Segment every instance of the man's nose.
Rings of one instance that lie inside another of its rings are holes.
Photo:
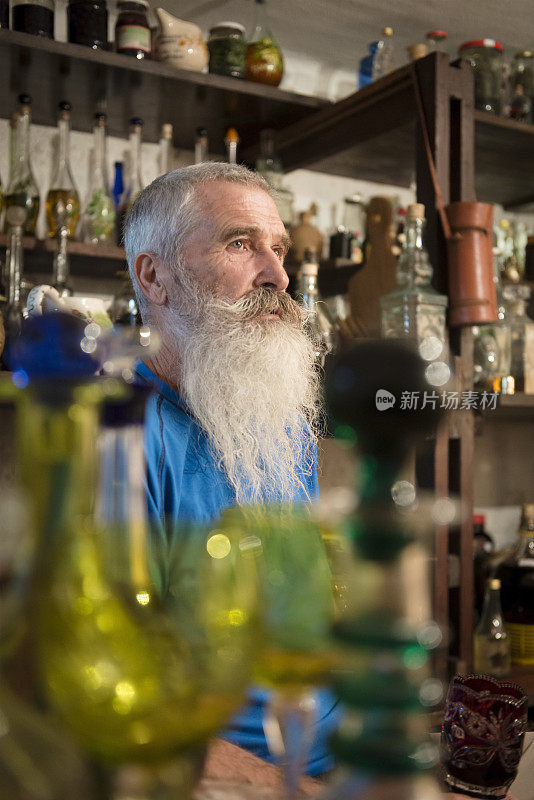
[[[289,283],[289,278],[278,256],[269,248],[265,248],[257,253],[258,265],[258,271],[254,280],[254,287],[260,287],[273,288],[282,291],[286,290]]]

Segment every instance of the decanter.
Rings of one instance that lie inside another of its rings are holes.
[[[23,231],[25,235],[34,236],[40,204],[39,191],[31,168],[30,157],[31,96],[27,94],[21,94],[18,98],[20,105],[19,111],[12,116],[11,123],[10,166],[10,174],[5,196],[5,206],[6,210],[12,206],[19,206],[25,210],[25,219]],[[6,233],[8,228],[6,217]]]
[[[106,118],[105,114],[96,113],[93,131],[94,159],[90,180],[90,185],[87,202],[83,217],[83,233],[85,242],[91,244],[103,244],[108,245],[113,243],[115,215],[112,198],[109,193],[109,188],[106,163],[106,137],[105,130]]]
[[[48,225],[48,237],[53,238],[59,235],[62,227],[66,227],[68,239],[74,239],[80,214],[80,204],[79,195],[75,185],[70,166],[69,153],[70,120],[71,104],[62,100],[59,104],[58,133],[58,153],[52,181],[46,200],[46,213]]]

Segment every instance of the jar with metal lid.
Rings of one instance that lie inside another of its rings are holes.
[[[68,38],[69,42],[88,46],[94,49],[105,49],[107,45],[108,15],[106,0],[70,0],[67,11],[68,23]]]
[[[209,72],[216,74],[239,78],[246,78],[246,42],[244,38],[245,27],[236,22],[221,22],[210,29],[208,42],[209,56]]]
[[[502,106],[503,72],[503,49],[500,43],[492,39],[483,39],[466,42],[459,47],[459,55],[467,60],[473,69],[475,80],[475,108],[493,113],[500,114]]]
[[[147,15],[149,5],[147,0],[119,0],[117,4],[118,14],[115,29],[115,40],[117,52],[135,57],[139,59],[150,58],[151,52],[151,32]]]

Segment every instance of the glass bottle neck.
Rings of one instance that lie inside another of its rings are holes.
[[[255,7],[253,29],[252,33],[249,39],[249,43],[253,43],[263,39],[272,39],[272,34],[268,22],[265,4],[256,0]]]
[[[197,164],[202,163],[208,160],[208,142],[207,137],[201,136],[196,139],[195,144],[195,148],[194,163]]]
[[[70,123],[68,119],[60,118],[58,122],[58,156],[57,165],[51,188],[54,189],[69,189],[74,188],[74,182],[70,171],[69,158]]]
[[[8,303],[12,308],[18,307],[21,303],[20,291],[21,289],[21,273],[22,251],[22,229],[19,227],[12,227],[9,232],[9,239],[6,257],[8,285],[7,297]]]
[[[30,123],[30,117],[29,113],[24,113],[19,116],[17,127],[16,162],[16,167],[15,172],[17,180],[20,180],[30,173],[29,145]]]
[[[160,168],[161,174],[165,174],[170,171],[171,167],[171,141],[165,137],[160,140]]]
[[[486,591],[482,612],[478,628],[486,628],[490,626],[496,630],[500,627],[503,627],[503,621],[500,594],[500,589],[496,589],[488,587]]]
[[[227,152],[227,157],[228,163],[233,164],[237,164],[237,142],[233,141],[226,142]]]
[[[430,284],[433,272],[423,240],[425,225],[424,218],[406,219],[404,232],[405,238],[399,258],[396,272],[398,288],[425,287],[431,289]]]
[[[131,169],[130,186],[129,199],[131,203],[143,187],[143,183],[141,175],[141,132],[135,130],[130,133],[129,139],[131,158]]]
[[[105,158],[105,128],[101,125],[96,125],[93,131],[94,159],[94,172],[92,178],[92,182],[93,188],[103,188],[107,191],[108,186],[106,165]]]
[[[301,275],[299,282],[299,294],[301,295],[303,307],[312,312],[316,311],[316,305],[319,299],[318,284],[317,275]]]

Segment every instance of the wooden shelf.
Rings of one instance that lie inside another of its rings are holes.
[[[73,44],[54,41],[9,30],[0,30],[0,116],[7,118],[17,106],[17,95],[25,91],[33,97],[32,117],[35,124],[56,125],[58,102],[68,99],[72,104],[72,125],[74,130],[91,131],[95,111],[106,111],[108,118],[108,132],[112,135],[126,137],[131,116],[140,116],[144,119],[143,140],[158,142],[162,123],[173,123],[175,146],[192,150],[197,126],[207,127],[210,139],[210,152],[222,155],[224,151],[224,134],[229,126],[237,127],[244,147],[256,141],[260,128],[285,126],[308,116],[311,112],[331,104],[324,100],[238,79],[177,69],[155,61],[139,61],[132,57]]]
[[[91,245],[76,241],[69,241],[67,246],[72,275],[80,275],[98,278],[114,277],[119,270],[126,268],[125,254],[123,249],[115,246],[101,246]],[[41,274],[51,272],[52,268],[53,254],[57,248],[57,242],[52,239],[42,240],[31,237],[23,237],[22,241],[24,253],[24,272],[28,274],[37,273]],[[0,234],[0,249],[6,248],[8,235]]]
[[[322,109],[280,131],[277,140],[285,169],[308,168],[316,171],[408,187],[415,172],[416,110],[410,65],[407,65],[331,106]],[[534,193],[531,164],[534,160],[534,127],[477,110],[474,114],[475,132],[475,186],[478,201],[501,203],[509,208],[530,202],[534,208]],[[257,144],[244,152],[245,159],[252,164],[257,153]],[[443,53],[426,58],[446,57]]]

